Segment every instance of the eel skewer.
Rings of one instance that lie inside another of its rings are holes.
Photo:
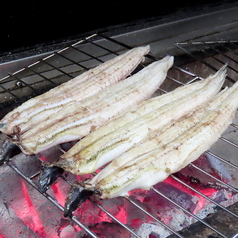
[[[127,157],[127,152],[121,157],[116,158],[113,162],[113,164],[107,173],[107,167],[103,170],[90,181],[85,184],[86,188],[95,190],[99,193],[100,198],[111,198],[126,195],[130,191],[134,189],[148,189],[155,184],[164,180],[171,174],[180,170],[196,159],[213,145],[227,128],[234,118],[238,107],[238,81],[229,89],[220,93],[215,99],[204,105],[204,108],[193,113],[189,116],[181,121],[176,122],[161,135],[158,133],[158,138],[154,134],[151,140],[166,136],[170,136],[171,132],[174,136],[172,140],[162,146],[152,146],[150,150],[147,149],[134,156],[130,156],[130,161],[121,159]],[[183,133],[178,133],[174,128],[180,126],[185,125],[185,129]],[[189,124],[192,119],[193,123]]]
[[[95,183],[108,176],[117,168],[124,166],[131,161],[136,160],[138,156],[146,155],[150,152],[159,148],[162,148],[173,141],[176,138],[183,135],[185,132],[194,126],[207,115],[209,111],[215,110],[221,103],[224,100],[229,96],[229,91],[228,93],[226,88],[216,95],[206,103],[200,106],[193,111],[185,115],[177,120],[173,120],[164,127],[154,131],[149,134],[139,145],[135,145],[127,151],[119,156],[106,166],[101,173],[99,173],[92,179],[92,183]]]
[[[62,113],[60,112],[50,117],[45,121],[36,125],[31,129],[22,134],[17,135],[14,142],[20,147],[25,154],[34,154],[40,152],[58,144],[80,139],[121,113],[123,113],[131,107],[148,98],[156,91],[166,78],[167,72],[173,63],[173,56],[165,56],[162,60],[154,62],[137,73],[121,81],[78,103],[74,103],[66,108],[66,112]]]
[[[176,121],[168,125],[163,129],[153,132],[139,145],[135,146],[115,159],[92,179],[84,182],[84,185],[80,184],[75,184],[72,188],[66,201],[64,215],[69,216],[75,210],[70,206],[72,197],[71,194],[79,190],[79,186],[84,186],[88,193],[80,191],[78,195],[85,194],[85,197],[79,196],[78,204],[82,203],[88,197],[92,195],[89,191],[94,192],[96,196],[102,199],[108,199],[127,195],[129,191],[136,189],[149,189],[158,182],[161,182],[170,175],[182,169],[195,160],[215,143],[233,120],[235,116],[238,106],[238,81],[230,89],[225,89],[201,107]]]
[[[226,65],[215,74],[202,81],[196,82],[186,86],[182,86],[167,94],[149,99],[139,104],[136,109],[131,110],[119,118],[116,119],[101,127],[90,134],[77,143],[67,152],[61,156],[61,159],[53,166],[59,166],[65,170],[78,175],[83,174],[91,173],[112,160],[136,144],[140,143],[150,132],[163,127],[170,122],[178,119],[189,112],[193,110],[213,97],[221,88],[225,79],[226,69]]]
[[[58,144],[66,141],[61,140],[72,140],[72,137],[78,139],[86,135],[92,131],[91,127],[98,127],[114,117],[118,117],[118,115],[123,114],[126,110],[140,102],[152,96],[152,95],[162,83],[166,77],[168,69],[173,65],[173,56],[165,56],[162,60],[154,62],[140,71],[136,74],[101,92],[100,94],[86,100],[87,108],[73,114],[63,120],[59,120],[56,124],[48,128],[44,128],[44,125],[39,125],[39,129],[35,128],[32,135],[27,135],[28,138],[21,137],[21,142],[19,145],[25,153],[38,152],[42,150],[42,147],[47,148],[52,146],[52,144]],[[51,166],[46,168],[39,178],[40,189],[43,191],[47,190],[54,181],[50,178],[52,172],[52,177],[56,178],[55,174],[58,166]],[[36,130],[43,130],[43,133],[38,134]],[[52,118],[54,122],[57,116]],[[26,136],[27,132],[22,136]]]
[[[138,104],[137,108],[129,111],[123,115],[118,117],[89,134],[77,143],[56,162],[45,166],[39,178],[39,183],[41,191],[46,191],[49,187],[57,178],[55,171],[61,168],[74,174],[82,174],[91,173],[95,171],[100,167],[111,161],[124,152],[142,141],[149,135],[151,131],[157,130],[163,127],[172,121],[178,119],[187,113],[195,109],[213,97],[221,88],[225,79],[226,69],[226,65],[224,65],[217,73],[202,81],[195,82],[191,84],[177,88],[177,89],[167,94],[149,99]]]
[[[0,131],[8,135],[15,135],[27,131],[39,123],[43,122],[50,116],[63,111],[67,114],[68,112],[66,109],[69,105],[74,104],[99,92],[109,86],[116,83],[121,80],[125,79],[138,65],[144,58],[144,55],[148,54],[151,47],[147,46],[135,48],[104,63],[92,69],[85,72],[71,80],[56,87],[41,95],[27,101],[7,114],[0,122]]]

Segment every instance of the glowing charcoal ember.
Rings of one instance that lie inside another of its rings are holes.
[[[205,206],[206,200],[204,197],[189,188],[171,177],[168,177],[165,181],[165,182],[174,186],[180,190],[181,191],[185,192],[188,196],[190,195],[193,202],[196,201],[196,204],[193,204],[196,206],[190,207],[189,204],[189,199],[182,202],[178,201],[178,204],[183,206],[186,209],[191,212],[195,214]],[[187,183],[191,186],[195,188],[196,188],[197,191],[209,197],[210,197],[215,193],[217,192],[217,189],[212,188],[208,187],[204,184],[193,184]]]
[[[56,208],[50,201],[46,199],[35,189],[23,180],[19,178],[18,174],[13,171],[9,166],[1,166],[0,179],[1,183],[0,190],[0,201],[4,201],[0,205],[1,216],[0,217],[0,234],[2,234],[6,237],[40,237],[47,238],[49,237],[56,238],[60,237],[56,227],[60,227],[60,219],[62,216],[62,211]],[[14,158],[14,164],[18,166],[19,170],[28,176],[34,175],[39,168],[40,170],[39,161],[33,157],[29,158],[24,156],[24,160],[22,154]],[[68,191],[68,187],[64,187],[68,184],[58,183],[62,191]],[[53,197],[55,196],[52,190],[48,193]]]
[[[170,199],[186,209],[191,211],[201,219],[205,217],[209,214],[215,212],[215,205],[210,203],[204,198],[193,191],[188,189],[182,189],[178,182],[172,178],[168,178],[165,182],[155,185],[156,189],[162,193],[167,199],[151,190],[145,193],[143,202],[147,205],[143,208],[156,217],[157,217],[171,228],[176,231],[178,231],[188,226],[193,223],[197,220],[188,214],[184,211],[180,209],[175,205],[171,203],[167,198]],[[137,230],[137,234],[143,237],[152,237],[148,235],[152,235],[154,237],[158,237],[165,238],[170,234],[167,229],[159,225],[155,226],[153,222],[149,222],[147,221],[140,226]],[[221,190],[209,189],[204,189],[199,192],[204,192],[208,197],[212,196],[213,199],[216,200],[217,193],[225,193]],[[191,208],[189,203],[193,204]],[[224,198],[226,196],[221,196]]]
[[[112,223],[113,219],[109,216],[93,203],[88,200],[86,200],[86,202],[81,205],[74,213],[75,216],[79,217],[79,218],[82,222],[88,226],[92,226],[96,224],[98,224],[102,222],[107,222]],[[99,204],[103,207],[108,211],[114,216],[116,217],[121,215],[121,209],[124,209],[124,203],[123,199],[117,199],[113,200],[107,200],[103,201]]]
[[[15,211],[25,224],[27,226],[37,234],[42,237],[46,237],[47,235],[44,226],[34,205],[30,196],[27,188],[24,181],[21,178],[22,190],[23,196],[26,203],[25,211],[20,211],[20,209]]]
[[[167,183],[166,181],[162,183],[159,183],[156,185],[154,187],[163,194],[166,194],[166,196],[173,199],[173,201],[184,207],[187,211],[193,212],[196,208],[199,199],[195,197],[194,196],[193,194],[186,191],[181,190],[179,186],[178,188],[176,183]],[[158,206],[163,207],[171,207],[171,204],[165,199],[160,196],[154,192],[150,191],[147,195],[149,196],[144,199],[145,200],[143,201],[147,203],[147,199],[149,199],[154,203],[158,202],[161,204]]]
[[[57,184],[52,185],[52,187],[51,187],[54,193],[56,199],[61,206],[64,206],[66,197],[66,194],[62,189],[59,183],[55,183]]]
[[[0,198],[0,203],[2,204],[0,207],[1,214],[0,219],[0,238],[13,237],[21,237],[21,235],[24,235],[26,237],[34,237],[35,235],[35,233],[26,226],[21,219],[21,218],[18,217],[15,212],[12,208],[8,206],[8,203],[7,203]],[[10,229],[9,230],[9,225],[12,228]]]
[[[1,212],[5,206],[5,219],[9,213],[13,215],[11,219],[20,223],[18,230],[11,229],[11,237],[18,237],[24,234],[27,237],[33,237],[37,234],[41,234],[43,238],[50,237],[54,238],[83,237],[88,233],[68,219],[63,218],[63,214],[37,191],[27,184],[19,179],[18,175],[5,165],[0,168],[5,172],[0,174],[2,185],[0,189],[1,198],[5,201],[12,200],[0,206]],[[122,198],[107,199],[95,201],[114,217],[131,229],[135,231],[139,234],[148,234],[149,237],[158,237],[158,234],[169,234],[167,230],[161,226],[155,223],[154,219],[136,207],[129,201],[121,197]],[[154,216],[173,228],[180,229],[193,222],[192,218],[160,195],[151,190],[149,191],[139,189],[130,192],[130,199]],[[124,228],[92,202],[88,200],[73,213],[77,218],[91,230],[100,237],[106,234],[113,234],[113,232],[120,237],[133,237],[130,232]],[[155,185],[155,188],[176,202],[192,212],[201,212],[200,207],[203,206],[205,210],[208,204],[203,197],[196,196],[196,193],[186,188],[173,178],[169,177],[166,182]],[[64,196],[68,191],[70,187],[63,179],[59,179],[47,192],[61,204],[64,202]],[[37,161],[32,158],[23,157],[19,155],[14,160],[21,170],[29,175],[35,173],[34,169]],[[219,201],[228,198],[217,191],[211,196],[219,195]],[[199,189],[207,195],[212,192],[211,188]],[[69,173],[66,178],[70,181],[75,180],[75,176]],[[10,234],[5,230],[0,228],[0,234]],[[27,212],[24,216],[21,214],[23,206]],[[0,226],[6,225],[0,216]],[[89,175],[85,176],[76,176],[80,179],[86,179]],[[48,160],[47,156],[52,157],[45,153],[44,161]],[[7,233],[1,233],[3,231]]]

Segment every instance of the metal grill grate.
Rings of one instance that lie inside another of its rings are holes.
[[[70,79],[82,72],[111,58],[115,55],[120,54],[131,47],[115,40],[104,35],[95,34],[77,42],[47,57],[42,59],[31,65],[0,80],[0,111],[2,111],[2,116],[14,107],[31,97],[38,95],[57,85]],[[180,50],[180,54],[175,57],[175,65],[169,72],[166,81],[156,93],[160,94],[168,92],[181,85],[186,84],[207,76],[220,68],[224,64],[228,61],[228,73],[226,85],[230,85],[237,80],[238,52],[238,41],[232,41],[200,42],[190,42],[176,43],[175,48]],[[228,147],[229,155],[220,151],[216,151],[212,149],[206,152],[216,158],[227,167],[233,171],[238,171],[238,164],[231,160],[230,155],[235,156],[237,152],[238,145],[238,141],[229,137],[232,133],[236,138],[238,126],[235,122],[230,125],[228,132],[223,134],[218,143],[218,147],[223,148]],[[203,224],[219,237],[234,237],[238,234],[238,230],[222,231],[217,227],[202,219],[187,210],[182,206],[159,191],[154,186],[151,189],[175,205],[197,221]],[[140,210],[148,215],[158,225],[163,227],[170,232],[176,237],[184,237],[183,235],[164,223],[157,217],[151,214],[129,196],[125,196],[124,199]],[[192,190],[224,211],[237,220],[238,214],[221,205],[207,196],[199,192],[176,176],[171,174],[171,177],[188,188]],[[130,232],[133,237],[140,237],[134,230],[115,217],[100,204],[100,201],[96,202],[90,199],[90,201],[120,225]],[[190,165],[210,177],[222,186],[238,194],[238,184],[229,184],[204,171],[193,163]],[[32,176],[25,175],[12,160],[5,163],[10,167],[33,187],[39,191],[37,186]],[[94,238],[99,237],[94,233],[75,216],[71,219]],[[49,200],[59,209],[63,212],[63,207],[48,192],[42,194]],[[144,63],[145,64],[157,59],[155,56],[149,55]],[[65,182],[71,184],[71,182],[66,177],[62,176]],[[42,160],[36,154],[35,159]],[[62,150],[61,146],[56,148]],[[166,52],[172,54],[174,52]],[[156,56],[159,58],[163,56]]]

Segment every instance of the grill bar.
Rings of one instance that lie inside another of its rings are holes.
[[[208,176],[215,180],[219,183],[223,185],[223,186],[228,188],[234,191],[234,192],[238,192],[238,188],[237,190],[236,188],[232,186],[217,178],[211,174],[203,170],[197,166],[192,163],[189,164],[191,165],[198,170],[202,172]]]
[[[171,175],[171,177],[179,182],[190,189],[198,194],[208,200],[212,203],[221,208],[235,217],[238,218],[238,215],[237,215],[230,211],[226,208],[213,200],[207,196],[200,192],[184,182],[180,179],[176,177],[173,175]]]
[[[117,40],[111,38],[103,34],[94,34],[46,57],[27,67],[19,71],[0,80],[0,86],[3,91],[8,93],[17,100],[22,97],[15,94],[15,88],[11,87],[8,89],[4,84],[15,82],[15,80],[22,82],[23,85],[38,94],[39,92],[32,84],[24,82],[24,73],[32,73],[39,76],[43,80],[55,85],[57,81],[44,75],[47,71],[44,70],[40,72],[35,67],[39,66],[42,67],[49,66],[51,70],[55,70],[60,72],[65,77],[64,81],[70,79],[75,72],[68,72],[62,69],[63,68],[70,65],[76,65],[85,70],[91,68],[82,64],[94,59],[99,63],[104,62],[103,57],[110,54],[115,55],[119,54],[100,43],[104,40],[108,41],[114,44],[122,50],[133,48],[128,45]],[[237,49],[237,41],[208,41],[206,42],[199,41],[195,42],[188,42],[176,43],[175,46],[195,60],[215,71],[218,69],[203,59],[186,48],[192,46],[201,47],[200,51],[205,54],[207,50],[212,50],[220,54],[236,64],[236,60],[215,48],[216,45],[221,45],[225,49],[229,48],[227,45],[228,43]],[[173,69],[178,71],[182,74],[185,74],[190,77],[186,82],[184,82],[174,76],[168,75],[167,79],[179,85],[184,85],[203,78],[203,77],[183,67],[174,66]],[[182,238],[183,236],[169,226],[165,224],[148,212],[142,207],[131,199],[131,198],[127,196],[123,198],[155,220],[160,225],[178,237]],[[227,237],[224,234],[184,208],[163,194],[153,187],[151,189],[162,196],[188,214],[204,224],[222,237]],[[238,214],[233,213],[228,209],[196,190],[173,175],[171,177],[225,211],[238,219]],[[139,237],[136,232],[116,218],[101,205],[98,203],[90,199],[90,201],[106,214],[136,237]],[[28,182],[32,186],[39,191],[37,186],[32,179],[36,176],[26,177],[11,161],[6,164]],[[81,44],[88,44],[99,48],[105,52],[102,55],[96,56],[89,52],[81,49]],[[205,152],[218,159],[227,165],[238,171],[238,166],[230,162],[211,151]],[[99,237],[94,233],[75,216],[71,219],[90,235],[93,237]],[[238,193],[238,189],[224,182],[212,175],[204,171],[203,172],[219,183]],[[57,61],[60,57],[71,63],[65,66],[58,67],[47,61],[49,60],[53,62],[53,58]],[[47,193],[42,194],[62,211],[65,209],[52,197]],[[229,139],[222,136],[219,140],[231,146],[237,149],[238,145]],[[72,51],[76,51],[80,54],[87,56],[87,58],[79,59],[74,59],[69,53]],[[211,55],[209,56],[221,64],[227,63]],[[148,59],[151,60],[157,60],[157,58],[149,54]],[[65,182],[72,184],[65,176],[62,176]],[[160,92],[165,93],[169,91],[161,87]],[[202,169],[191,163],[192,166],[202,172]],[[229,69],[237,73],[233,66],[229,65]],[[228,79],[232,82],[237,81],[228,75]],[[237,129],[238,125],[233,123],[230,125]],[[59,145],[58,149],[64,152]],[[37,155],[36,158],[42,161]],[[235,50],[233,54],[238,54]],[[99,37],[99,41],[95,40]]]
[[[152,187],[151,189],[162,196],[163,197],[170,201],[172,203],[177,206],[182,210],[189,214],[191,216],[205,225],[214,231],[218,234],[225,238],[227,237],[221,233],[216,229],[211,226],[206,222],[201,219],[197,216],[187,210],[181,206],[177,203],[175,202],[171,199],[166,196],[162,193],[157,190],[156,188]]]
[[[115,221],[127,230],[131,232],[130,233],[134,235],[135,237],[139,238],[141,237],[137,235],[134,231],[124,224],[119,220],[115,217],[109,212],[105,209],[104,208],[104,207],[99,204],[95,202],[91,199],[89,199],[89,200],[104,212]]]
[[[15,75],[14,76],[15,80],[16,78],[17,83],[20,82],[21,84],[22,85],[27,87],[38,94],[41,94],[42,92],[36,89],[29,84],[23,81],[18,77]]]
[[[221,140],[237,148],[238,148],[238,145],[227,139],[223,137],[220,137],[220,141]]]
[[[17,99],[19,99],[19,97],[6,88],[4,86],[0,85],[0,86],[4,91],[8,93],[12,96]]]
[[[27,182],[33,187],[40,192],[37,186],[31,179],[26,176],[14,165],[10,162],[6,162],[11,169],[12,169],[18,174]],[[94,238],[98,238],[99,237],[95,234],[87,227],[83,224],[74,216],[72,216],[72,220]],[[64,208],[52,197],[47,193],[40,193],[53,203],[56,207],[62,211],[64,211]]]
[[[238,61],[232,58],[226,54],[224,53],[220,50],[219,50],[212,46],[209,46],[216,51],[218,53],[224,56],[226,56],[224,57],[235,62],[236,63],[238,63]],[[238,72],[237,70],[233,68],[228,65],[228,68],[230,68],[236,72],[237,74]],[[214,57],[218,62],[222,63],[220,60],[215,57]],[[207,45],[206,42],[205,45]]]
[[[145,213],[152,218],[162,226],[164,227],[170,231],[174,234],[181,238],[182,238],[184,237],[179,234],[179,233],[172,229],[168,226],[152,215],[148,212],[135,202],[127,196],[124,196],[125,200],[126,199],[136,207]]]
[[[178,42],[176,45],[176,46],[183,51],[188,55],[189,55],[196,60],[202,62],[202,63],[210,68],[215,71],[217,70],[214,66],[208,63],[204,60],[201,58],[196,56],[189,51],[183,47],[182,48]],[[228,79],[233,83],[235,83],[235,81],[231,78],[228,76],[227,75],[227,79]],[[225,63],[219,60],[218,61],[223,64]],[[217,42],[212,42],[215,43]],[[205,43],[204,44],[205,46]]]
[[[207,151],[206,153],[211,155],[216,158],[230,166],[236,169],[238,169],[238,166],[230,162],[215,154],[210,151]]]

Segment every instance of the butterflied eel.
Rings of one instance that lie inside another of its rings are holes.
[[[125,195],[130,191],[134,189],[148,189],[153,185],[164,180],[171,174],[180,170],[196,159],[213,145],[227,128],[234,118],[238,107],[238,81],[229,89],[227,91],[220,94],[220,103],[219,103],[213,107],[211,102],[210,106],[206,104],[204,108],[209,108],[203,116],[197,122],[182,133],[174,136],[175,138],[168,143],[160,147],[151,150],[134,157],[124,163],[120,161],[117,165],[117,158],[113,161],[115,168],[110,172],[104,172],[108,169],[103,170],[94,178],[86,183],[86,188],[97,191],[100,195],[100,198],[111,198]],[[170,129],[168,129],[166,133],[170,133],[174,126],[172,124]],[[183,119],[186,121],[189,117]],[[181,124],[181,121],[176,122]],[[124,156],[124,159],[126,156],[126,152]]]
[[[149,52],[150,48],[149,46],[135,48],[104,63],[92,69],[87,71],[65,83],[41,95],[29,100],[6,115],[0,122],[0,131],[6,134],[11,135],[22,133],[32,128],[37,124],[45,121],[50,116],[58,112],[62,113],[64,111],[67,116],[67,107],[72,104],[73,104],[93,95],[111,85],[126,78],[138,65],[144,58],[144,56]]]
[[[61,158],[55,165],[60,167],[75,174],[81,174],[92,173],[102,166],[111,161],[118,156],[135,145],[139,143],[153,131],[162,128],[172,121],[176,120],[205,103],[215,95],[221,88],[225,79],[226,71],[226,65],[215,74],[202,81],[196,82],[189,85],[183,86],[167,94],[146,100],[138,105],[136,109],[131,110],[122,116],[113,120],[91,133],[73,146],[68,152],[64,154]]]
[[[187,114],[180,118],[176,121],[172,121],[162,128],[159,129],[152,132],[142,141],[141,141],[139,145],[137,144],[124,153],[123,153],[106,166],[101,173],[97,174],[92,180],[92,183],[95,183],[100,180],[114,172],[118,167],[124,166],[129,162],[136,159],[137,157],[152,151],[160,147],[164,147],[165,146],[172,141],[177,137],[182,135],[185,131],[189,129],[199,122],[208,112],[213,110],[217,108],[220,104],[222,99],[223,101],[229,96],[230,92],[227,92],[227,88],[226,88],[211,99],[204,105],[202,105],[193,111]]]
[[[131,107],[144,100],[152,96],[153,94],[163,82],[166,77],[168,69],[173,65],[173,56],[165,56],[162,60],[154,62],[134,75],[109,87],[86,99],[80,102],[80,107],[77,106],[76,103],[66,107],[67,113],[58,113],[51,116],[41,123],[39,123],[25,133],[16,135],[14,143],[17,143],[22,150],[27,154],[33,154],[47,149],[55,145],[62,143],[79,139],[86,135],[121,113],[123,113]]]

